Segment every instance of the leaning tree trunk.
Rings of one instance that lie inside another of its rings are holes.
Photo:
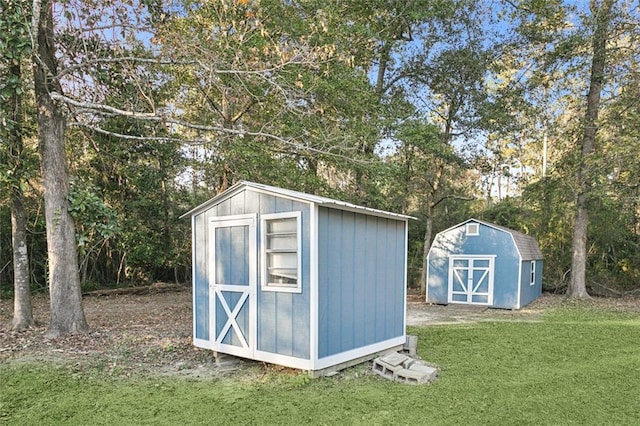
[[[591,68],[589,93],[588,91],[583,135],[581,145],[581,160],[578,172],[576,208],[572,247],[573,247],[571,280],[567,292],[568,296],[574,298],[589,298],[586,286],[587,235],[588,227],[588,209],[587,205],[590,174],[588,158],[595,152],[595,140],[601,92],[603,87],[606,56],[607,30],[610,22],[612,5],[614,0],[603,0],[601,5],[597,6],[597,1],[593,0],[591,5],[593,13],[596,19],[596,26],[593,38],[593,52]]]
[[[50,92],[61,92],[59,83],[55,78],[57,71],[54,44],[52,6],[51,0],[34,0],[33,5],[34,22],[33,29],[37,28],[37,36],[33,56],[34,78],[36,98],[38,110],[39,146],[42,164],[49,273],[51,320],[47,335],[52,337],[73,333],[86,332],[88,328],[82,305],[82,301],[75,230],[73,219],[70,215],[68,202],[69,182],[64,142],[66,125],[65,118],[51,97]]]

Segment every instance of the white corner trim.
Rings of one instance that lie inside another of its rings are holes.
[[[310,308],[309,310],[310,320],[309,324],[310,328],[309,339],[310,369],[315,369],[318,361],[318,341],[319,329],[318,314],[319,292],[318,274],[319,268],[318,230],[319,224],[318,225],[319,208],[317,203],[310,204],[309,237],[309,263],[310,261],[309,298]]]
[[[404,271],[403,299],[403,322],[402,329],[405,330],[406,335],[407,309],[407,303],[408,281],[408,220],[405,220],[404,223],[404,255],[403,253],[404,261],[403,267]],[[425,284],[426,287],[426,281]]]
[[[197,265],[196,256],[196,219],[197,215],[193,215],[191,218],[191,227],[192,249],[191,247],[192,255],[191,275],[192,285],[192,336],[194,336],[194,343],[195,345],[196,327],[196,293],[197,295],[196,288],[196,263]],[[206,260],[206,249],[203,254]],[[206,234],[206,228],[205,230],[205,236]]]

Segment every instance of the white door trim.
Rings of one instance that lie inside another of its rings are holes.
[[[256,347],[257,337],[256,331],[257,327],[257,318],[256,313],[257,303],[256,299],[257,279],[257,214],[218,217],[209,219],[208,236],[208,243],[209,247],[207,261],[207,267],[210,291],[209,295],[210,348],[217,351],[243,357],[252,358]],[[237,227],[244,227],[248,227],[248,256],[249,282],[245,285],[238,285],[226,283],[216,283],[216,246],[215,242],[216,230],[220,228]],[[237,315],[248,302],[249,317],[248,336],[244,333],[237,321]],[[217,300],[219,302],[228,318],[217,336],[216,332]],[[231,330],[240,342],[240,346],[226,344],[222,341]],[[240,297],[232,307],[224,296],[224,292],[242,293]]]
[[[449,257],[448,280],[448,303],[462,303],[478,305],[493,305],[495,255],[452,255]],[[488,280],[487,293],[483,293],[478,292],[478,288],[486,278]],[[467,268],[457,268],[453,265],[455,261],[468,261]],[[463,269],[467,270],[467,282],[463,284],[459,271]],[[473,301],[473,296],[487,296],[487,302],[481,302]],[[475,267],[475,261],[488,261],[488,267]],[[474,282],[474,271],[484,271],[478,282]],[[454,291],[454,280],[458,280],[459,285],[465,290],[461,291]],[[459,296],[464,294],[466,301],[454,300],[454,294]]]

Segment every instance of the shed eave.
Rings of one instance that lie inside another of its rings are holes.
[[[237,192],[242,185],[243,187],[242,182],[238,182],[230,187],[225,191],[219,194],[199,205],[190,210],[179,217],[180,220],[186,217],[193,216],[203,211],[221,201],[231,196]]]
[[[248,188],[258,191],[278,195],[300,201],[310,203],[314,203],[324,207],[350,211],[398,220],[407,220],[411,219],[418,220],[414,217],[385,211],[357,205],[342,201],[286,189],[271,186],[248,181],[240,181],[232,186],[228,189],[180,216],[180,219],[198,214],[203,211],[229,197],[243,189]]]

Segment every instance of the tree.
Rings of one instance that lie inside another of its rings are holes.
[[[62,93],[58,77],[57,60],[55,50],[56,42],[54,38],[53,4],[52,0],[33,0],[32,28],[35,33],[33,52],[34,87],[38,112],[38,134],[43,180],[49,268],[49,282],[51,318],[47,334],[53,337],[71,333],[85,333],[88,328],[82,304],[75,225],[69,211],[69,181],[65,148],[65,138],[66,120],[58,105],[51,97],[52,92]]]
[[[29,29],[27,19],[28,11],[23,2],[11,0],[1,0],[0,5],[0,73],[3,82],[0,91],[0,138],[3,142],[0,148],[0,180],[8,186],[11,215],[11,226],[13,261],[14,299],[14,311],[9,327],[14,330],[21,330],[34,325],[31,302],[29,259],[27,244],[27,214],[24,202],[23,186],[29,170],[28,157],[23,141],[25,127],[22,95],[24,91],[22,64],[30,48]]]
[[[593,34],[591,68],[583,129],[580,146],[580,161],[577,178],[577,187],[576,206],[572,246],[573,250],[571,269],[571,279],[567,292],[568,296],[574,298],[589,298],[586,286],[587,240],[587,232],[589,219],[587,202],[589,195],[591,169],[590,160],[596,149],[596,135],[601,92],[603,88],[605,76],[605,68],[607,64],[607,44],[609,34],[613,0],[591,0],[591,11],[595,21],[595,30]]]

